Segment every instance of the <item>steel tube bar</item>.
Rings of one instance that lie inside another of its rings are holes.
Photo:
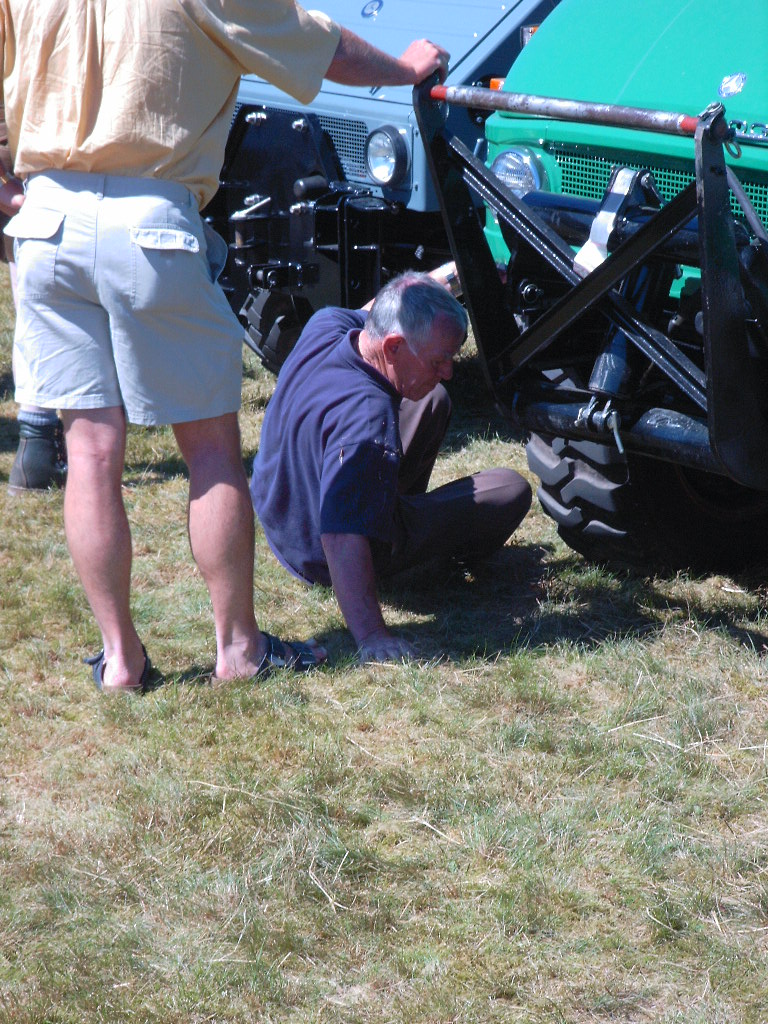
[[[699,117],[686,114],[616,105],[561,99],[473,87],[436,85],[430,89],[430,98],[437,101],[444,101],[454,105],[497,111],[504,111],[550,118],[638,129],[673,135],[694,137]]]
[[[706,424],[673,410],[650,408],[631,424],[623,423],[619,429],[622,442],[627,451],[671,461],[694,469],[727,476],[721,461],[712,450]],[[510,415],[523,422],[528,430],[611,444],[611,433],[599,433],[579,421],[579,415],[584,405],[576,402],[562,403],[528,399],[519,395],[517,400],[510,408]]]

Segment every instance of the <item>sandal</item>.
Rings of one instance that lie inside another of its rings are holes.
[[[247,679],[252,682],[260,682],[266,679],[276,670],[285,668],[300,673],[308,672],[324,663],[325,657],[319,657],[313,645],[298,641],[284,641],[269,633],[262,631],[267,646],[266,651],[255,673]],[[209,680],[213,686],[225,685],[235,680],[227,678],[222,678],[212,675]]]
[[[122,691],[143,694],[147,692],[152,665],[149,657],[143,644],[142,649],[144,657],[144,664],[138,684],[127,686],[103,686],[103,680],[104,670],[107,665],[103,648],[97,655],[83,658],[83,663],[91,666],[94,684],[100,692],[113,692]]]
[[[255,674],[256,678],[265,678],[272,670],[280,668],[287,668],[297,672],[305,673],[321,665],[325,659],[319,658],[312,645],[297,641],[282,641],[270,633],[261,631],[267,643],[267,650]],[[288,659],[283,656],[283,650],[290,652]]]

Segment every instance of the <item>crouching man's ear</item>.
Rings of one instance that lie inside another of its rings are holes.
[[[397,355],[401,347],[405,345],[405,340],[402,335],[392,334],[385,337],[381,344],[381,348],[385,359],[388,363],[392,363],[394,359]]]

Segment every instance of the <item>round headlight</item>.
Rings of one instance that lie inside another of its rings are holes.
[[[394,187],[402,181],[408,169],[408,150],[402,134],[393,126],[384,126],[374,130],[368,135],[365,146],[365,153],[368,172],[373,181],[379,185]]]
[[[548,188],[547,176],[541,162],[533,151],[525,147],[519,147],[505,151],[495,158],[491,166],[491,171],[508,187],[517,195],[521,196],[531,191]]]

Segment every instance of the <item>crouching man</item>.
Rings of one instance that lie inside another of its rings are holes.
[[[506,468],[489,469],[426,492],[428,481],[450,417],[450,399],[441,381],[452,378],[453,361],[467,334],[467,313],[444,284],[428,274],[407,273],[390,281],[362,311],[328,307],[312,316],[282,370],[265,415],[251,483],[251,498],[273,552],[289,571],[304,581],[332,586],[362,661],[398,660],[415,654],[409,643],[387,630],[377,595],[377,580],[440,556],[462,559],[486,556],[503,545],[527,513],[531,500],[530,485],[518,474]]]

